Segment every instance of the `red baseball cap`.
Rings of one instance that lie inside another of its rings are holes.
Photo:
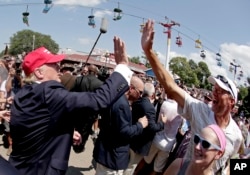
[[[62,54],[58,55],[55,55],[53,54],[48,50],[44,47],[41,47],[31,52],[25,56],[24,60],[22,64],[22,66],[23,70],[26,75],[30,75],[35,69],[47,63],[56,63],[62,61],[65,57],[66,56]]]

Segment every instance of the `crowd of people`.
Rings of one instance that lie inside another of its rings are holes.
[[[81,75],[74,75],[72,67],[65,65],[60,65],[66,55],[57,55],[52,53],[43,46],[25,55],[21,65],[17,65],[14,57],[6,57],[0,60],[0,101],[1,107],[0,116],[7,144],[9,159],[7,160],[0,156],[0,174],[7,175],[64,175],[67,171],[71,147],[78,153],[84,151],[85,145],[90,135],[94,142],[93,158],[96,163],[95,175],[165,175],[180,174],[201,175],[219,174],[226,175],[230,174],[230,158],[237,158],[250,159],[250,133],[249,120],[239,116],[235,110],[238,99],[238,91],[233,81],[222,75],[208,77],[208,81],[213,85],[212,91],[192,91],[176,82],[171,74],[163,67],[153,49],[154,37],[154,24],[153,20],[148,20],[144,27],[141,39],[141,46],[156,76],[154,80],[140,77],[131,71],[128,66],[129,61],[125,49],[125,43],[118,37],[114,36],[114,52],[116,67],[104,78],[98,78],[98,68],[94,65],[84,65]]]

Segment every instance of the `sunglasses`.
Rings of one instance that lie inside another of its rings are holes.
[[[141,96],[142,96],[143,92],[144,91],[141,91],[133,85],[132,84],[133,90],[134,88],[136,92]]]
[[[222,149],[217,145],[213,144],[199,136],[198,134],[195,134],[194,139],[194,143],[197,145],[199,142],[203,149],[209,150],[207,149],[212,148],[213,148],[220,151]]]
[[[218,79],[228,86],[231,91],[231,93],[233,96],[235,98],[232,88],[228,81],[225,77],[221,75],[217,75],[216,78]]]

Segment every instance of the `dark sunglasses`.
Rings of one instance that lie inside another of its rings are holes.
[[[228,81],[225,77],[221,75],[217,75],[216,78],[218,79],[228,86],[230,89],[234,98],[235,98],[232,88]]]
[[[143,93],[143,91],[141,91],[133,85],[131,86],[136,90],[137,94],[138,92],[141,97]]]
[[[211,143],[201,137],[197,134],[195,134],[194,138],[194,142],[197,146],[198,143],[200,143],[203,149],[207,149],[208,151],[209,148],[213,148],[217,150],[221,150],[221,148],[217,145]]]

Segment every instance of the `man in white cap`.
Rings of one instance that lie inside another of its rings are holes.
[[[232,118],[230,113],[237,101],[237,90],[235,84],[229,79],[225,77],[220,75],[216,77],[209,76],[208,81],[214,85],[212,93],[213,93],[213,99],[212,108],[203,102],[193,98],[177,85],[173,79],[168,71],[163,67],[153,49],[154,29],[154,23],[152,20],[148,20],[144,27],[143,34],[141,40],[141,44],[145,54],[148,59],[157,78],[163,87],[164,87],[165,91],[169,98],[174,99],[178,103],[179,109],[179,114],[186,118],[186,119],[190,121],[192,134],[192,140],[195,132],[196,133],[200,134],[201,130],[205,127],[211,124],[216,124],[223,129],[227,138],[227,144],[225,152],[222,158],[217,161],[213,171],[217,172],[221,170],[222,174],[225,174],[226,170],[225,169],[227,162],[232,156],[238,152],[241,143],[243,138],[240,130],[235,122]],[[193,154],[193,142],[190,142],[187,152],[185,157],[191,159]]]
[[[60,75],[58,63],[64,59],[64,55],[55,55],[43,47],[37,49],[29,53],[25,58],[22,65],[26,78],[30,80],[15,96],[14,102],[11,107],[11,111],[10,130],[13,141],[13,150],[8,161],[19,171],[20,175],[62,175],[66,174],[71,147],[73,140],[73,133],[74,127],[73,122],[74,114],[85,108],[90,108],[96,111],[107,107],[124,94],[128,89],[133,72],[127,67],[128,63],[128,59],[125,50],[124,43],[119,37],[114,37],[115,58],[117,65],[113,74],[105,81],[103,85],[94,92],[69,92],[60,82],[59,74]]]

